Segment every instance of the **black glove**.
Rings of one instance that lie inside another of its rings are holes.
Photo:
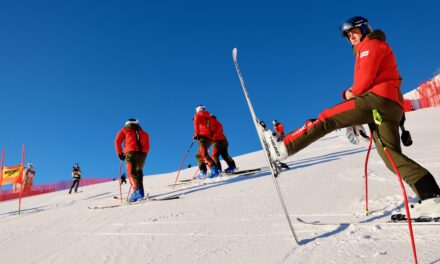
[[[123,161],[124,161],[126,157],[125,157],[124,153],[119,153],[121,154],[118,154],[119,159]]]
[[[199,140],[199,136],[198,135],[194,135],[193,138],[195,140]]]

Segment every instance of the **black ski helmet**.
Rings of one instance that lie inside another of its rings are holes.
[[[363,38],[369,33],[373,30],[372,29],[371,26],[366,18],[359,16],[354,16],[347,20],[340,26],[341,34],[344,37],[348,38],[347,33],[354,28],[358,28],[360,29],[363,36]]]

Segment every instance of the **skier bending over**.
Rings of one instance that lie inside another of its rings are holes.
[[[213,144],[212,157],[217,167],[219,172],[221,172],[222,168],[220,160],[220,155],[224,159],[228,166],[229,167],[223,171],[226,173],[233,173],[236,169],[235,161],[232,159],[228,153],[228,142],[226,137],[223,132],[223,127],[221,123],[217,120],[216,116],[212,115],[211,120],[210,128],[213,136],[212,137]]]
[[[280,122],[276,120],[273,120],[272,124],[273,124],[274,129],[278,137],[282,139],[283,137],[284,139],[284,125]]]
[[[264,133],[267,142],[273,142],[274,145],[270,144],[270,151],[275,160],[282,160],[298,152],[313,142],[336,129],[358,125],[367,124],[372,131],[373,138],[376,146],[380,146],[377,128],[373,120],[372,110],[377,109],[381,115],[383,120],[379,130],[381,140],[389,150],[403,179],[412,189],[423,203],[414,209],[415,213],[414,217],[418,217],[417,212],[435,211],[440,215],[440,190],[434,178],[429,171],[402,153],[399,136],[399,124],[403,116],[403,97],[400,90],[401,80],[394,55],[390,47],[385,40],[385,34],[380,30],[372,30],[367,19],[357,16],[349,19],[341,25],[341,34],[347,38],[353,48],[356,59],[354,71],[354,81],[352,87],[343,92],[343,97],[345,101],[320,113],[319,118],[286,135],[282,141],[277,141],[269,130]],[[382,147],[377,147],[378,153],[389,169],[394,173],[392,165]],[[432,205],[431,209],[425,209]]]
[[[219,175],[219,170],[215,164],[214,160],[209,156],[208,151],[212,141],[212,133],[210,129],[211,117],[210,113],[206,109],[204,105],[200,105],[196,107],[196,113],[193,119],[194,127],[194,134],[193,139],[198,140],[198,150],[196,154],[196,159],[198,163],[200,171],[199,175],[196,177],[199,179],[203,179],[208,176],[207,171],[207,164],[210,169],[209,177],[215,177]]]
[[[138,201],[140,199],[144,198],[143,175],[143,168],[149,149],[149,136],[147,132],[143,131],[138,120],[132,118],[125,122],[125,127],[118,132],[115,141],[115,148],[117,154],[122,161],[126,159],[126,169],[131,186],[133,188],[133,192],[129,199],[130,203]],[[124,151],[121,146],[124,141]]]

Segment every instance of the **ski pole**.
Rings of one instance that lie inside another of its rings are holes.
[[[183,158],[179,167],[179,168],[174,184],[174,187],[177,182],[180,174],[180,172],[182,167],[184,162],[185,162],[186,159],[195,141],[194,138],[190,145],[184,156],[184,158]]]
[[[121,159],[120,162],[119,171],[118,175],[119,183],[120,195],[121,203],[123,202],[122,199],[122,186],[121,188],[122,184],[121,177],[122,165],[123,163]]]
[[[402,180],[401,176],[395,163],[387,147],[385,146],[380,137],[379,128],[382,122],[382,118],[378,110],[374,109],[373,110],[373,114],[374,122],[376,123],[377,127],[377,135],[378,139],[382,146],[395,171],[403,193],[406,213],[407,217],[408,225],[411,241],[412,251],[413,251],[414,263],[417,264],[418,262],[416,249],[413,232],[411,215],[410,215],[408,199],[407,198],[406,190]]]
[[[366,208],[366,216],[370,215],[369,214],[368,199],[368,162],[370,153],[372,146],[372,139],[373,139],[372,135],[372,131],[370,128],[370,140],[368,149],[365,161],[365,190]]]
[[[200,170],[200,168],[198,168],[192,177],[191,180],[193,180],[197,177],[196,176]]]
[[[130,184],[129,190],[127,194],[126,202],[127,201],[128,201],[131,190],[131,186]]]

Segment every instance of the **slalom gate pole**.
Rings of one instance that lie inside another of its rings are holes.
[[[0,172],[0,190],[1,190],[3,178],[3,174],[4,162],[4,156],[5,152],[3,147],[2,149],[2,155],[1,159]]]
[[[23,143],[22,150],[22,159],[20,171],[20,176],[19,176],[21,179],[20,191],[19,200],[18,214],[21,214],[21,203],[23,191],[23,173],[24,162],[25,152],[25,146]]]
[[[372,135],[372,131],[370,128],[370,140],[368,149],[365,161],[365,196],[366,204],[365,208],[366,216],[370,215],[369,214],[368,199],[369,201],[368,194],[368,162],[370,153],[372,146],[373,137]]]
[[[186,159],[195,141],[194,138],[190,145],[184,156],[184,157],[181,162],[179,167],[178,172],[174,183],[173,190],[174,188],[176,183],[177,183],[181,170],[182,166]]]
[[[409,232],[411,240],[411,243],[414,261],[415,264],[418,264],[417,254],[416,249],[413,231],[412,225],[412,221],[410,213],[406,190],[401,176],[393,158],[392,158],[391,154],[388,149],[383,143],[380,137],[379,128],[382,122],[382,118],[379,112],[375,109],[373,109],[373,117],[375,122],[377,126],[377,133],[378,139],[382,146],[395,171],[398,178],[399,183],[401,187],[404,198],[404,201],[407,219]]]
[[[122,197],[122,189],[121,185],[122,187],[121,174],[123,161],[121,159],[120,162],[118,177],[119,181],[118,180],[120,192],[120,197],[121,203],[123,202]]]

